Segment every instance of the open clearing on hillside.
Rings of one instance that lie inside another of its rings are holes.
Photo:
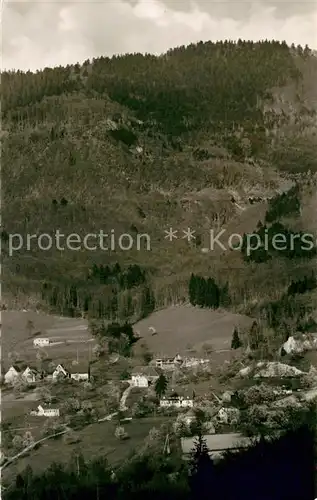
[[[233,330],[235,327],[242,328],[247,328],[251,326],[253,319],[247,316],[236,314],[226,311],[222,312],[209,309],[204,309],[198,308],[188,305],[181,305],[168,308],[154,313],[148,317],[136,323],[134,329],[141,335],[142,339],[136,345],[136,352],[144,340],[151,352],[158,356],[165,355],[173,356],[177,353],[187,355],[190,348],[200,352],[205,344],[210,345],[214,351],[218,351],[230,349]],[[157,334],[153,335],[149,327],[155,328]]]
[[[12,364],[8,358],[8,353],[16,351],[23,362],[35,363],[37,350],[33,346],[33,339],[40,337],[50,338],[57,341],[68,340],[69,344],[62,343],[55,346],[45,347],[44,350],[48,357],[55,360],[76,358],[78,349],[80,355],[86,359],[90,350],[93,346],[93,342],[87,342],[91,337],[87,329],[87,321],[80,318],[62,318],[58,316],[50,315],[29,311],[25,312],[19,311],[2,311],[2,358],[4,370]],[[30,332],[27,327],[28,320],[32,322],[35,328]]]

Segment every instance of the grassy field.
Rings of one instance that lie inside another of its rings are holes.
[[[163,355],[168,355],[172,356],[178,354],[196,356],[191,350],[199,352],[203,351],[203,346],[206,344],[210,345],[215,351],[230,349],[232,336],[233,331],[235,327],[242,328],[249,327],[252,323],[252,319],[244,315],[234,314],[227,311],[222,312],[182,305],[168,308],[154,313],[136,324],[134,328],[139,332],[142,338],[136,345],[136,352],[140,349],[142,342],[146,342],[151,352],[158,356]],[[156,335],[152,335],[148,327],[154,327],[156,331]]]
[[[2,365],[5,370],[12,364],[8,356],[10,352],[16,352],[20,361],[36,364],[36,358],[37,350],[33,346],[33,340],[38,337],[45,337],[61,343],[41,349],[43,356],[60,362],[64,360],[70,361],[77,358],[77,350],[82,359],[87,359],[92,348],[94,342],[87,342],[91,337],[86,329],[88,323],[84,320],[75,318],[63,318],[56,316],[33,312],[11,311],[2,311]],[[32,322],[34,326],[32,330],[27,327],[28,322]]]
[[[116,422],[103,422],[90,425],[81,430],[77,434],[80,440],[77,444],[65,444],[62,438],[54,440],[49,440],[36,450],[31,451],[31,455],[23,457],[5,469],[2,474],[3,482],[6,483],[15,477],[16,474],[24,470],[27,465],[31,462],[33,470],[37,472],[45,470],[48,466],[54,462],[68,463],[74,453],[83,453],[84,457],[88,460],[101,455],[107,457],[111,464],[119,464],[123,459],[127,458],[132,451],[138,449],[143,443],[151,428],[160,426],[165,423],[169,422],[171,418],[158,416],[135,420],[125,425],[125,429],[130,438],[124,441],[119,441],[114,435]]]

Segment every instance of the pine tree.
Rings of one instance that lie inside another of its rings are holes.
[[[196,303],[197,293],[197,277],[192,273],[190,278],[189,285],[189,300],[192,305],[195,306],[197,302]]]
[[[254,321],[251,327],[249,334],[249,341],[251,349],[254,350],[258,349],[263,341],[263,337],[261,333],[260,328],[257,322],[255,321]]]
[[[215,291],[214,282],[212,278],[208,278],[206,284],[206,288],[205,295],[204,306],[209,308],[213,308],[215,299]]]
[[[145,318],[155,310],[155,299],[154,294],[150,287],[146,286],[143,291],[142,298],[142,305],[141,303],[142,311],[142,317]]]
[[[237,328],[234,328],[231,345],[232,350],[233,349],[237,349],[241,347],[242,345],[242,343],[239,337],[239,334]]]
[[[192,474],[196,472],[197,472],[198,466],[199,466],[199,462],[203,459],[210,458],[209,456],[209,452],[205,438],[204,438],[202,433],[201,426],[198,426],[199,431],[198,429],[197,437],[194,443],[194,447],[191,454],[190,469]]]
[[[206,299],[206,293],[207,285],[206,281],[203,277],[197,276],[197,285],[196,304],[201,307],[205,307]]]
[[[231,305],[231,300],[229,292],[229,286],[227,282],[226,285],[220,290],[219,305],[225,308]]]
[[[190,462],[190,485],[193,496],[195,498],[205,499],[210,498],[210,492],[213,491],[213,494],[216,494],[215,487],[217,489],[215,473],[213,462],[209,455],[208,447],[206,441],[203,436],[201,431],[200,431],[195,442],[191,455]]]
[[[168,382],[164,374],[161,374],[157,380],[156,379],[155,388],[155,392],[158,398],[159,398],[165,394],[167,389]]]

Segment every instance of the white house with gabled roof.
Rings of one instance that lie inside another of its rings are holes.
[[[4,383],[6,384],[10,384],[14,385],[21,377],[21,371],[19,367],[13,364],[5,374],[4,377]]]
[[[70,378],[70,372],[65,368],[63,364],[58,364],[60,365],[57,365],[52,375],[52,378],[53,382],[59,381],[57,380],[60,378]]]
[[[154,382],[159,378],[159,376],[155,369],[151,367],[140,367],[134,369],[131,375],[131,380],[130,382],[132,387],[142,387],[146,388]]]
[[[30,415],[34,416],[53,417],[59,417],[60,415],[60,411],[59,409],[51,408],[45,408],[41,405],[39,405],[37,409],[37,410],[32,411],[31,410]]]
[[[32,384],[36,383],[36,382],[39,377],[37,370],[28,366],[23,372],[21,376],[24,382],[29,383],[27,384]]]

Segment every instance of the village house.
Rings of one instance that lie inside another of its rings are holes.
[[[194,405],[194,398],[186,395],[180,395],[175,393],[169,396],[163,396],[160,400],[160,407],[164,408],[168,407],[183,408],[192,408]]]
[[[65,368],[63,364],[58,364],[55,369],[52,375],[52,379],[54,383],[60,379],[70,378],[71,375],[69,371]]]
[[[78,381],[90,381],[90,374],[89,365],[86,363],[75,363],[69,368],[62,364],[57,365],[52,375],[53,383],[61,379],[69,378]]]
[[[155,366],[162,369],[172,369],[176,367],[181,365],[183,361],[181,357],[178,353],[175,357],[167,357],[157,358],[155,361]]]
[[[37,409],[30,412],[30,415],[34,416],[53,417],[59,417],[60,415],[60,411],[59,409],[49,408],[45,408],[41,405],[39,405]]]
[[[131,379],[131,386],[134,387],[145,387],[145,388],[149,386],[149,382],[148,378],[144,375],[137,373],[136,374],[132,374]]]
[[[19,367],[13,364],[5,374],[4,377],[4,383],[14,385],[21,377],[21,371]]]
[[[28,366],[24,371],[21,376],[22,380],[28,384],[34,384],[40,377],[40,375],[36,369]]]
[[[33,340],[33,346],[36,347],[42,347],[49,346],[50,344],[50,339],[48,338],[38,338]]]
[[[132,387],[147,387],[157,380],[159,376],[154,368],[148,367],[139,367],[134,369],[132,373],[130,382]]]
[[[223,424],[234,424],[238,423],[240,415],[240,411],[236,408],[234,408],[222,407],[219,411],[217,415],[218,419],[219,422]]]
[[[211,362],[207,359],[189,358],[185,358],[182,363],[182,367],[185,368],[189,368],[193,367],[210,363]]]
[[[90,368],[88,363],[86,362],[77,362],[72,364],[71,368],[69,370],[71,379],[78,381],[89,381],[90,379]]]
[[[71,379],[78,381],[89,381],[89,373],[87,372],[85,373],[77,373],[71,374]]]

